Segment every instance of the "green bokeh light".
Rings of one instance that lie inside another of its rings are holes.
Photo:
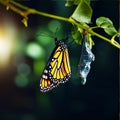
[[[30,66],[25,63],[21,63],[20,65],[19,63],[17,70],[19,75],[20,74],[29,75],[31,71],[30,67],[28,67]]]
[[[57,30],[60,30],[61,28],[61,23],[60,22],[56,20],[51,20],[53,21],[49,22],[48,27],[49,30],[54,33],[59,31]]]
[[[45,51],[44,50],[38,43],[32,42],[31,44],[30,42],[26,48],[26,53],[28,56],[33,58],[34,59],[38,59],[44,57]]]
[[[15,81],[16,86],[21,87],[26,87],[27,86],[29,82],[27,77],[24,75],[20,74],[16,76]]]

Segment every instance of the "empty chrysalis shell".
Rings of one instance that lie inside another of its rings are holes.
[[[81,51],[80,61],[78,66],[79,70],[79,74],[82,80],[81,83],[84,85],[86,82],[87,76],[90,71],[91,66],[90,66],[92,61],[96,60],[95,59],[95,57],[90,48],[90,46],[87,41],[87,35],[84,35],[82,47],[82,53]]]

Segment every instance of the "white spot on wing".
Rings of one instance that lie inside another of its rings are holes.
[[[49,78],[45,75],[43,75],[41,76],[45,79]]]
[[[44,73],[48,73],[48,69],[47,71],[45,68]]]

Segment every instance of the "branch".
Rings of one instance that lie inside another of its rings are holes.
[[[105,41],[109,43],[115,47],[119,49],[120,49],[120,44],[112,38],[113,39],[109,39],[95,32],[91,29],[89,29],[84,26],[83,26],[71,18],[72,17],[67,18],[51,14],[50,14],[36,10],[32,8],[27,7],[19,3],[12,0],[0,0],[0,3],[5,6],[6,6],[6,8],[11,10],[17,13],[23,17],[25,21],[22,22],[26,22],[27,25],[28,16],[31,14],[38,14],[38,15],[47,17],[55,19],[60,20],[67,22],[68,22],[77,26],[88,31],[91,35],[98,36],[96,37],[100,38]]]

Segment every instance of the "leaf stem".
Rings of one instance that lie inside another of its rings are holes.
[[[89,29],[86,27],[82,25],[78,22],[72,19],[71,17],[67,18],[51,14],[46,13],[44,12],[38,11],[38,10],[27,7],[19,3],[12,0],[0,0],[0,3],[5,6],[12,10],[13,11],[19,14],[25,18],[28,18],[28,15],[32,14],[36,14],[47,17],[63,21],[68,22],[81,28],[86,30],[92,35],[96,36],[109,43],[115,47],[120,49],[120,45],[117,41],[113,40],[112,41],[109,39],[95,32],[91,29]]]
[[[89,31],[88,32],[100,38],[109,43],[115,47],[118,47],[116,48],[120,49],[120,44],[114,40],[116,42],[113,42],[109,39],[95,32],[91,30]]]

